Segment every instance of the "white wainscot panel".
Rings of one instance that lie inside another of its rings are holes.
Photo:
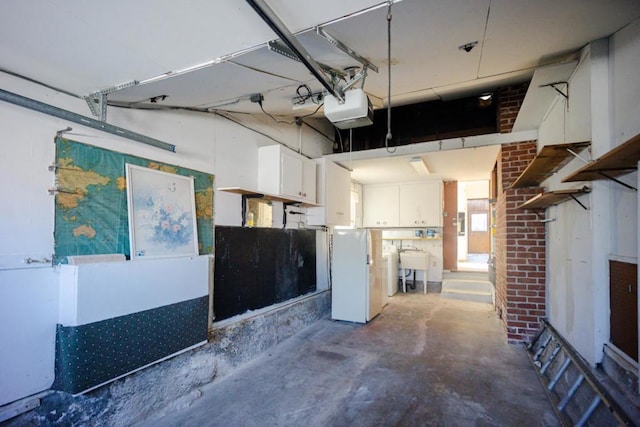
[[[146,260],[60,266],[60,300],[59,323],[64,326],[77,326],[151,309],[208,295],[212,257],[205,255],[194,257]]]

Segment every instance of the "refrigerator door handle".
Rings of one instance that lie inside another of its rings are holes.
[[[367,254],[366,257],[366,264],[369,265],[371,264],[370,254]]]

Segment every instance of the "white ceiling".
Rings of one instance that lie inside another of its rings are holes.
[[[466,181],[489,180],[491,172],[495,164],[499,149],[499,145],[493,145],[471,148],[438,151],[425,153],[418,155],[410,155],[387,157],[383,157],[375,159],[344,161],[340,162],[344,167],[352,170],[352,179],[362,184],[368,184],[419,181],[435,179],[450,181]],[[430,173],[426,176],[418,174],[410,163],[410,158],[420,157],[425,163]]]
[[[142,106],[152,97],[168,95],[166,99],[154,105],[206,108],[214,107],[233,112],[260,113],[259,107],[248,99],[251,94],[263,93],[265,110],[273,114],[293,117],[302,113],[291,110],[291,100],[299,84],[307,83],[314,91],[322,88],[302,65],[268,50],[265,44],[276,36],[246,2],[239,0],[117,0],[107,1],[65,0],[2,0],[0,4],[0,69],[82,96],[126,82],[142,81],[171,72],[176,76],[138,85],[109,94],[109,101]],[[477,94],[507,84],[528,81],[540,66],[572,62],[578,50],[592,40],[610,35],[640,16],[640,2],[636,0],[473,0],[403,0],[392,5],[392,62],[391,104],[396,105],[435,99],[450,99]],[[377,73],[370,70],[364,88],[378,108],[387,102],[387,2],[378,0],[266,0],[273,10],[316,59],[338,68],[358,64],[354,60],[331,49],[330,45],[313,33],[313,27],[320,26],[381,69]],[[178,75],[177,71],[216,60],[220,62],[190,73]],[[468,53],[457,48],[461,45],[478,40],[478,45]]]

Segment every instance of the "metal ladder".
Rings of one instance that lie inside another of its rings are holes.
[[[541,382],[561,423],[566,426],[612,426],[623,425],[632,426],[636,425],[625,413],[623,409],[617,404],[592,373],[590,368],[576,352],[573,348],[547,321],[543,319],[543,329],[527,348],[529,356],[537,372]]]

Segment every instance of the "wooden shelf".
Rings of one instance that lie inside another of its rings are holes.
[[[552,145],[545,145],[534,159],[510,187],[510,189],[537,186],[542,182],[564,166],[574,157],[571,151],[578,153],[590,145],[590,141]]]
[[[559,204],[573,198],[577,195],[589,193],[591,190],[587,187],[578,189],[560,190],[541,193],[528,200],[518,207],[520,209],[545,209],[551,206]]]
[[[637,163],[640,159],[640,133],[624,143],[608,152],[595,161],[586,165],[572,174],[564,178],[562,182],[591,181],[615,178],[637,170]]]
[[[297,199],[289,198],[282,196],[271,194],[243,188],[239,187],[224,187],[220,188],[217,188],[216,191],[221,191],[247,196],[251,198],[258,198],[262,200],[267,200],[280,202],[287,203],[297,203],[303,206],[314,207],[319,205],[306,202]]]

